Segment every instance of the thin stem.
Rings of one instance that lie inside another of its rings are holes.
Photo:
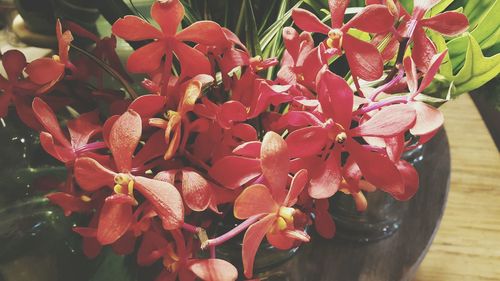
[[[211,245],[209,246],[210,250],[210,257],[213,259],[217,258],[216,257],[216,250],[214,245]]]
[[[183,229],[191,233],[196,234],[200,231],[200,228],[198,227],[185,222],[184,222],[182,226],[182,230]]]
[[[251,217],[246,220],[231,230],[222,235],[218,237],[214,238],[208,240],[205,245],[201,246],[204,248],[209,247],[213,247],[218,246],[224,243],[232,238],[236,236],[253,224],[268,214],[260,214]]]
[[[385,99],[379,102],[373,103],[354,112],[353,115],[357,115],[364,114],[371,111],[376,110],[388,105],[400,103],[407,103],[409,99],[405,96],[398,96],[391,98]]]
[[[385,91],[391,87],[395,84],[399,82],[403,77],[404,73],[404,71],[402,67],[400,67],[398,73],[392,80],[385,84],[379,87],[374,91],[369,99],[372,101],[376,100],[377,96],[381,93]]]

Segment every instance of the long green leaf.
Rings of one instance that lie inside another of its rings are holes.
[[[500,72],[500,54],[497,54],[491,57],[485,57],[482,52],[480,45],[472,35],[468,34],[467,38],[469,42],[465,58],[465,63],[463,67],[454,78],[454,82],[456,87],[456,91],[455,95],[473,90],[480,87],[490,80],[497,76]]]

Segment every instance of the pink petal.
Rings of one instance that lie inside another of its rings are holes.
[[[286,236],[283,232],[279,231],[275,233],[269,232],[266,234],[266,238],[269,243],[270,244],[274,247],[280,250],[287,250],[291,248],[295,245],[295,240],[291,238]]]
[[[332,28],[339,28],[342,26],[344,18],[345,11],[350,1],[346,0],[328,0],[330,15],[331,13],[331,24]]]
[[[406,80],[410,93],[417,93],[418,85],[418,79],[417,70],[415,64],[410,56],[406,57],[403,61],[404,68],[406,76]]]
[[[181,77],[194,77],[199,74],[211,74],[212,71],[210,62],[204,54],[197,50],[183,43],[175,43],[174,50],[175,54],[179,61],[181,66]]]
[[[414,127],[409,130],[414,135],[420,136],[421,135],[426,135],[436,131],[443,125],[444,121],[444,117],[442,113],[437,109],[433,107],[422,102],[413,102],[409,104],[415,109],[416,113],[416,121]]]
[[[424,91],[430,84],[433,80],[438,71],[440,66],[447,54],[447,50],[446,50],[441,53],[433,56],[430,62],[430,65],[428,70],[425,74],[419,87],[418,92],[420,93]]]
[[[216,46],[221,48],[226,47],[230,44],[223,31],[220,25],[212,21],[197,21],[178,33],[177,32],[176,39],[182,41],[186,41],[197,42],[195,43],[211,46]]]
[[[269,189],[265,186],[260,184],[256,184],[248,187],[244,189],[242,193],[238,196],[234,202],[234,214],[235,218],[242,219],[246,219],[252,216],[260,214],[269,213],[269,214],[278,212],[279,206],[273,198],[271,194]]]
[[[233,122],[241,122],[246,121],[248,115],[246,109],[244,105],[237,101],[228,101],[220,106],[220,110],[217,116],[218,121],[222,128],[227,129],[231,128]]]
[[[282,35],[285,47],[288,52],[294,61],[298,58],[300,46],[300,41],[298,32],[293,28],[291,27],[284,27],[282,33]]]
[[[403,160],[396,163],[397,167],[403,179],[405,187],[403,192],[400,194],[392,194],[397,200],[406,201],[410,199],[415,195],[418,190],[419,184],[419,178],[418,173],[414,167],[406,161]]]
[[[258,158],[260,155],[261,146],[261,142],[259,141],[251,141],[242,144],[236,147],[232,152],[237,155],[240,156],[248,157],[253,158]]]
[[[97,230],[97,239],[101,245],[106,245],[114,243],[116,241],[128,230],[133,218],[132,213],[132,205],[134,204],[134,200],[130,196],[122,194],[116,194],[107,198],[101,210]]]
[[[127,69],[132,73],[150,73],[154,71],[160,67],[161,60],[167,51],[164,41],[156,41],[148,44],[140,48],[134,52],[130,55],[127,61]]]
[[[128,109],[131,109],[138,113],[143,119],[150,118],[163,111],[164,107],[166,103],[166,97],[153,94],[144,95],[137,98],[129,105]]]
[[[255,256],[263,238],[272,226],[276,218],[276,214],[270,214],[259,221],[250,226],[245,233],[243,240],[242,253],[242,257],[244,269],[244,273],[247,278],[251,278],[253,274],[253,268]]]
[[[28,64],[25,70],[28,75],[30,80],[39,85],[43,85],[58,80],[64,74],[65,68],[64,64],[57,62],[50,58],[40,58],[35,60]]]
[[[334,237],[336,230],[336,225],[328,211],[329,205],[327,198],[322,200],[315,200],[316,207],[314,212],[315,216],[315,220],[314,222],[315,228],[320,235],[325,238],[330,239]]]
[[[310,168],[311,179],[310,184],[308,188],[308,192],[311,197],[315,199],[323,199],[328,198],[332,196],[338,191],[340,183],[342,179],[342,174],[339,166],[340,160],[332,154],[330,154],[329,158],[325,161],[317,166]]]
[[[376,4],[374,5],[370,5],[366,7],[360,12],[353,17],[342,29],[347,31],[347,27],[351,27],[370,33],[384,33],[388,31],[393,27],[394,23],[394,17],[389,11],[386,5],[380,5]]]
[[[261,163],[262,173],[264,177],[270,185],[271,192],[279,203],[281,196],[285,197],[285,187],[288,181],[289,163],[289,155],[286,143],[281,136],[274,132],[270,131],[265,134],[262,142],[261,153]]]
[[[135,168],[143,166],[147,162],[157,157],[162,156],[167,148],[167,145],[165,141],[164,132],[160,130],[151,135],[147,140],[145,144],[135,156],[133,160],[133,167]]]
[[[232,189],[238,188],[261,174],[260,160],[236,156],[226,156],[215,163],[209,171],[209,173],[214,179],[225,187]]]
[[[62,192],[50,193],[47,197],[52,203],[57,205],[64,210],[64,215],[67,216],[71,215],[71,213],[76,212],[80,213],[83,212],[87,212],[91,210],[91,207],[89,203],[85,202],[80,198],[67,193]]]
[[[1,55],[1,60],[8,77],[10,81],[15,82],[21,75],[23,71],[27,64],[26,58],[23,53],[18,50],[9,50]]]
[[[209,259],[197,260],[189,265],[189,269],[199,278],[205,281],[233,281],[237,279],[238,275],[237,269],[230,263],[224,260],[211,258],[213,259]]]
[[[448,11],[426,19],[422,19],[419,23],[423,26],[430,28],[444,35],[449,36],[455,36],[463,33],[467,31],[469,24],[467,17],[461,13],[450,11]]]
[[[112,25],[112,33],[117,36],[130,41],[137,41],[149,39],[158,39],[163,37],[162,32],[141,18],[136,16],[128,15],[119,19]]]
[[[366,81],[371,81],[379,79],[382,75],[383,71],[383,63],[382,56],[374,45],[356,38],[348,34],[344,34],[343,39],[343,46],[352,74]]]
[[[155,1],[151,8],[151,15],[154,20],[159,24],[162,30],[165,35],[173,35],[177,33],[177,29],[181,22],[184,17],[184,8],[179,0],[172,0],[165,3],[161,3],[161,1]]]
[[[210,200],[212,191],[211,184],[203,177],[196,172],[184,169],[182,172],[182,195],[185,203],[191,210],[200,212],[204,210],[208,207]]]
[[[417,26],[414,32],[414,46],[412,50],[412,57],[418,69],[425,73],[429,68],[431,61],[433,57],[437,52],[437,50],[434,44],[426,35],[422,28]]]
[[[301,157],[305,157],[315,155],[321,152],[326,144],[328,139],[327,133],[324,128],[315,126],[305,127],[294,131],[287,136],[286,140],[290,156],[290,158]]]
[[[109,137],[109,145],[118,171],[128,173],[132,167],[132,156],[139,142],[142,132],[142,124],[140,116],[134,110],[129,110],[118,118],[111,129]]]
[[[101,131],[101,128],[98,113],[97,111],[94,111],[82,114],[78,118],[71,120],[67,122],[67,127],[70,134],[72,146],[75,148],[81,147],[87,144],[90,138]]]
[[[351,136],[364,136],[387,137],[392,137],[405,132],[411,128],[415,124],[416,116],[415,109],[411,106],[407,104],[397,104],[385,107],[370,119],[359,126],[351,130]]]
[[[314,14],[304,9],[299,8],[295,8],[292,12],[292,18],[294,22],[298,27],[304,31],[312,32],[317,33],[328,34],[330,28],[319,20]]]
[[[297,172],[292,179],[292,181],[286,197],[283,203],[284,206],[293,206],[296,202],[298,197],[302,192],[304,188],[308,182],[309,181],[308,172],[306,169],[302,169]]]
[[[135,180],[136,184],[136,188],[153,206],[156,212],[162,221],[164,229],[170,230],[179,228],[183,222],[184,218],[184,210],[181,196],[176,188],[172,185],[168,183],[143,177],[136,177]]]
[[[100,163],[93,159],[86,157],[76,159],[75,163],[74,172],[75,178],[77,182],[81,188],[87,191],[94,191],[104,186],[113,186],[115,173],[101,165]]]
[[[388,158],[378,153],[367,150],[357,143],[353,141],[348,144],[349,151],[360,169],[365,179],[378,188],[391,194],[400,194],[404,189],[404,182],[398,170],[393,162]]]
[[[49,106],[43,100],[39,98],[35,98],[32,105],[34,113],[38,120],[47,131],[62,145],[67,147],[71,147],[71,145],[61,130],[59,123],[55,114]]]
[[[331,72],[325,67],[318,75],[319,79],[318,88],[318,98],[321,104],[322,110],[326,116],[332,118],[334,122],[340,124],[345,130],[349,129],[351,123],[353,103],[354,103],[354,95],[346,81],[342,78]]]

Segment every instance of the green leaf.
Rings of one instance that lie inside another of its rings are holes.
[[[95,274],[89,281],[107,281],[111,280],[130,281],[137,281],[137,273],[135,268],[132,264],[127,262],[126,256],[120,256],[113,253],[110,249],[106,249],[101,255],[102,260]]]
[[[471,27],[475,27],[478,24],[483,20],[484,20],[488,13],[489,9],[495,5],[498,1],[496,0],[481,0],[477,1],[467,1],[464,7],[464,14],[466,14],[469,21]],[[497,13],[499,12],[497,9]]]
[[[285,24],[290,18],[291,16],[292,10],[300,6],[303,2],[304,1],[299,1],[299,2],[289,9],[283,16],[277,20],[258,37],[262,38],[260,40],[260,45],[263,49],[267,47],[277,35],[281,37],[282,33],[282,28]]]
[[[454,2],[454,0],[442,0],[436,5],[428,11],[429,16],[433,16],[438,14],[444,11],[450,4]]]
[[[500,7],[500,1],[496,0],[489,8],[484,10],[484,14],[480,18],[483,19],[476,24],[478,25],[471,25],[471,33],[482,49],[484,50],[493,46],[500,41],[500,23],[497,18]],[[448,48],[455,73],[464,63],[465,55],[465,50],[467,50],[468,42],[467,36],[463,36],[454,39],[448,42]]]
[[[467,38],[469,43],[467,49],[464,66],[454,78],[454,83],[456,87],[456,91],[455,96],[462,93],[470,91],[479,87],[495,77],[500,73],[500,54],[497,54],[491,57],[485,57],[482,52],[480,45],[472,35],[468,34]]]
[[[437,32],[430,30],[428,31],[430,39],[434,42],[439,53],[440,53],[448,49],[446,43],[446,42],[443,36]],[[453,76],[453,70],[452,63],[450,59],[449,52],[445,57],[440,67],[439,73],[448,79],[452,80]]]

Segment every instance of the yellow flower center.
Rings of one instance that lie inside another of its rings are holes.
[[[131,176],[127,174],[121,173],[120,173],[115,176],[114,181],[115,181],[115,185],[113,189],[115,193],[120,194],[126,194],[133,198],[135,201],[135,205],[138,205],[138,203],[135,199],[134,194],[134,182]]]

